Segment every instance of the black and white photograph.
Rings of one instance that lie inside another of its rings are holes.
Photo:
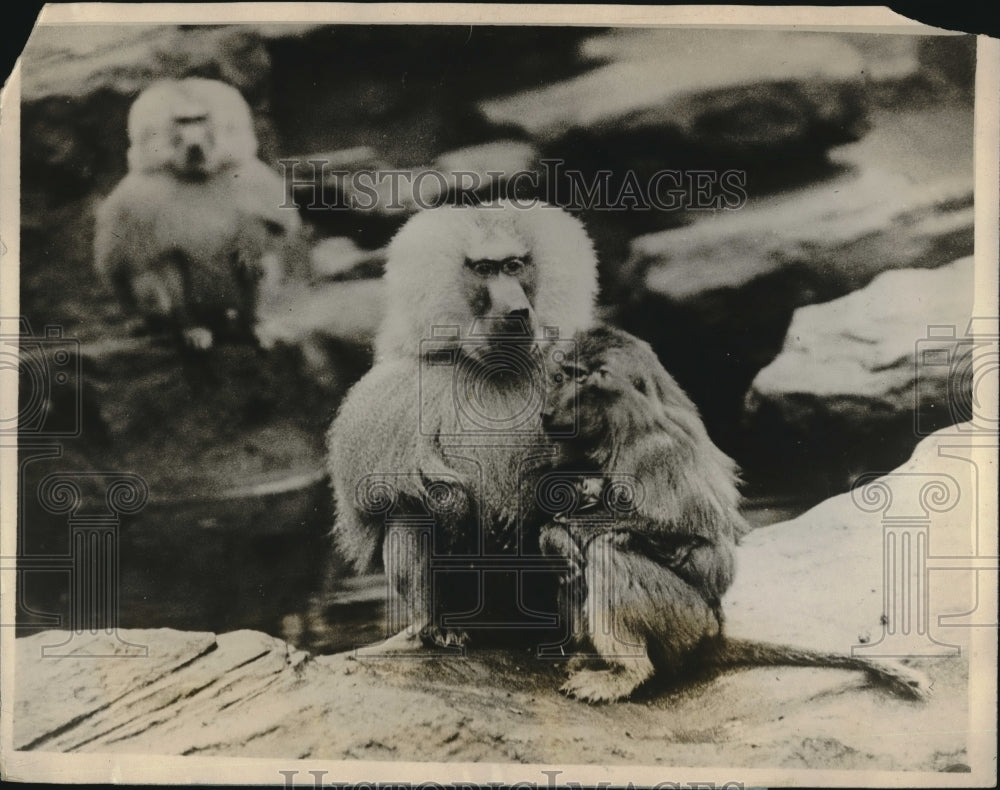
[[[0,116],[0,519],[0,772],[14,781],[476,787],[996,786],[998,261],[1000,41],[931,27],[882,8],[464,6],[253,4],[46,5],[3,92]]]

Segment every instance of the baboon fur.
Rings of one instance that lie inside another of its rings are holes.
[[[750,529],[740,514],[737,466],[712,443],[694,405],[660,363],[647,343],[617,329],[599,327],[577,336],[576,359],[559,373],[543,419],[549,431],[577,425],[576,435],[560,442],[562,474],[578,475],[581,487],[593,491],[596,478],[606,487],[597,500],[598,519],[586,511],[564,514],[542,529],[541,545],[544,553],[568,557],[574,569],[568,580],[566,595],[576,638],[592,661],[576,660],[563,692],[591,703],[625,699],[656,674],[670,679],[696,668],[781,665],[820,666],[863,670],[873,682],[909,699],[923,699],[930,688],[925,676],[896,662],[874,662],[848,656],[726,638],[723,632],[722,598],[734,579],[737,541]],[[617,484],[631,493],[619,509],[604,494]]]
[[[126,313],[143,318],[154,328],[180,332],[193,345],[210,345],[214,334],[252,335],[258,302],[287,277],[304,275],[308,264],[296,209],[289,207],[282,178],[256,158],[257,144],[249,107],[236,88],[215,80],[191,78],[155,82],[133,102],[128,119],[128,173],[96,211],[94,258],[97,273],[117,297]]]
[[[386,269],[386,316],[376,339],[374,368],[348,393],[328,434],[329,466],[337,510],[334,534],[341,551],[359,570],[370,566],[384,543],[388,519],[425,514],[433,488],[433,554],[444,555],[518,551],[533,503],[524,479],[552,457],[552,447],[540,425],[546,373],[543,363],[515,373],[491,365],[488,355],[538,361],[551,351],[554,335],[566,339],[592,323],[597,279],[596,257],[581,223],[560,209],[545,205],[527,207],[503,202],[474,207],[454,206],[429,209],[411,218],[390,244]],[[428,552],[402,533],[399,542],[417,554],[413,561],[383,559],[397,603],[407,610],[402,624],[424,629],[433,615],[424,570]],[[527,332],[514,343],[482,334],[482,319],[503,318],[496,311],[513,305]],[[470,408],[486,416],[514,414],[526,403],[532,404],[514,430],[479,430],[464,418]],[[468,267],[475,262],[515,261],[519,273],[480,280]],[[454,365],[429,364],[427,343],[456,356]],[[456,384],[459,366],[479,374],[475,394]],[[381,508],[365,500],[375,484],[384,484],[390,501]],[[505,293],[503,306],[494,296]]]

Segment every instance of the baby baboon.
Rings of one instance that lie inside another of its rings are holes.
[[[521,483],[539,461],[550,458],[552,449],[540,424],[547,376],[544,358],[555,357],[574,332],[591,324],[596,283],[596,258],[581,224],[561,209],[540,205],[528,208],[504,202],[474,207],[440,207],[418,214],[404,226],[390,245],[386,267],[387,309],[376,343],[376,366],[349,392],[329,433],[329,466],[338,507],[334,534],[341,550],[360,570],[368,566],[381,548],[390,585],[394,627],[433,643],[451,645],[463,642],[466,635],[440,627],[440,615],[449,602],[432,600],[430,557],[516,556],[523,545],[522,516],[533,504],[530,490]]]
[[[283,180],[256,158],[257,143],[249,108],[237,89],[216,80],[190,78],[155,82],[137,97],[128,114],[129,172],[97,210],[95,234],[95,266],[100,276],[114,291],[126,312],[143,318],[154,329],[168,329],[179,334],[186,344],[201,348],[211,345],[216,335],[252,340],[260,293],[276,286],[287,274],[298,273],[306,256],[299,237],[300,221],[294,208],[281,208],[286,202]]]
[[[929,686],[924,676],[895,662],[877,663],[858,658],[724,638],[721,599],[734,578],[736,542],[749,528],[738,512],[737,472],[734,463],[711,442],[695,407],[661,365],[649,345],[624,332],[602,327],[577,335],[576,360],[559,371],[543,417],[546,430],[564,433],[575,426],[576,436],[560,442],[562,457],[559,478],[577,481],[577,510],[558,516],[542,533],[542,550],[548,554],[568,557],[578,571],[568,584],[576,634],[591,646],[605,668],[577,668],[561,690],[590,703],[624,699],[657,672],[670,677],[698,664],[717,667],[781,665],[820,666],[863,670],[874,681],[908,698],[925,698]]]

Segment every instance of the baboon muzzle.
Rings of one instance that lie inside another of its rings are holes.
[[[530,311],[530,303],[520,282],[514,277],[507,275],[501,274],[489,279],[487,287],[490,304],[489,313],[494,316],[505,316],[516,311]]]
[[[499,275],[491,280],[487,286],[490,303],[489,308],[490,335],[533,336],[533,312],[529,301],[520,282],[514,277]]]
[[[186,165],[191,168],[200,167],[204,165],[206,161],[205,153],[201,145],[196,143],[189,146],[186,152]]]

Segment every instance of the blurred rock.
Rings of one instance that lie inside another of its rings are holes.
[[[918,71],[901,79],[882,82],[874,86],[873,99],[882,106],[898,109],[920,107],[929,107],[944,100],[957,99],[971,103],[974,98],[976,51],[976,37],[972,35],[933,35],[919,38],[917,44]]]
[[[961,175],[943,178],[934,183],[917,183],[886,170],[872,169],[857,175],[851,174],[742,210],[712,213],[687,227],[641,237],[633,241],[631,259],[626,265],[627,272],[645,273],[645,287],[652,293],[680,304],[717,301],[765,279],[781,279],[800,290],[792,305],[805,304],[819,296],[838,295],[864,285],[877,274],[894,268],[941,265],[942,257],[971,251],[973,208],[969,179]]]
[[[479,201],[488,201],[514,196],[525,200],[542,195],[537,151],[531,144],[514,140],[497,140],[444,153],[435,160],[432,168],[444,176],[442,195],[445,202],[463,204]]]
[[[488,186],[495,181],[533,168],[538,154],[531,144],[514,140],[499,140],[483,144],[462,148],[447,152],[438,157],[434,164],[435,168],[446,175],[451,175],[450,183],[452,187],[461,185],[457,180],[454,174],[458,172],[473,173],[481,186]]]
[[[279,620],[321,586],[324,560],[330,553],[331,498],[325,478],[325,433],[339,400],[368,364],[365,352],[343,345],[278,344],[270,350],[221,344],[202,352],[185,352],[149,337],[122,337],[84,343],[78,348],[81,376],[72,392],[47,401],[60,414],[50,414],[44,428],[67,427],[66,416],[78,411],[78,428],[57,443],[21,449],[19,518],[25,528],[19,550],[24,556],[71,557],[73,548],[65,512],[53,512],[38,495],[45,480],[66,477],[78,481],[83,512],[104,511],[104,475],[137,474],[149,489],[149,502],[138,514],[123,518],[118,534],[118,620],[124,627],[154,623],[195,630],[209,621],[230,627],[276,628]],[[28,604],[17,612],[22,627],[70,616],[66,574],[28,574],[22,591]]]
[[[971,340],[965,335],[972,313],[974,264],[971,256],[933,270],[912,269],[881,273],[867,287],[836,300],[795,310],[781,354],[756,375],[746,399],[746,418],[753,434],[770,437],[767,453],[798,457],[814,469],[827,468],[830,474],[846,476],[899,461],[892,455],[919,431],[923,433],[971,418]]]
[[[298,38],[278,39],[269,45],[273,66],[273,81],[282,88],[274,97],[275,121],[289,150],[314,151],[337,147],[370,146],[382,158],[402,168],[423,167],[445,152],[502,139],[526,137],[515,128],[491,123],[475,108],[478,100],[569,77],[590,66],[579,53],[578,41],[593,34],[593,29],[578,26],[404,25],[329,25]]]
[[[326,340],[356,348],[358,353],[370,355],[372,343],[384,311],[384,285],[381,279],[344,280],[287,289],[283,297],[267,307],[267,312],[261,312],[258,334],[264,343],[269,345],[277,342],[300,344],[308,338]]]
[[[960,96],[970,99],[974,93],[976,62],[976,37],[970,34],[962,36],[932,36],[920,39],[918,46],[918,57],[922,72],[931,84],[942,83]]]
[[[916,43],[897,36],[872,36],[862,48],[848,36],[797,32],[678,29],[619,29],[590,38],[581,45],[582,54],[604,64],[574,78],[505,97],[482,101],[479,106],[491,122],[519,126],[539,147],[542,160],[558,161],[565,174],[548,178],[545,198],[580,212],[595,232],[602,257],[618,259],[627,254],[627,246],[614,236],[624,230],[631,236],[680,226],[706,207],[688,184],[674,185],[697,173],[715,180],[709,190],[712,206],[733,208],[733,202],[723,198],[722,174],[732,174],[755,195],[790,188],[831,174],[828,153],[832,147],[860,140],[870,128],[869,107],[873,85],[917,72]],[[613,270],[603,274],[615,286]]]
[[[553,142],[576,128],[615,130],[624,124],[636,127],[651,124],[675,124],[681,137],[716,128],[723,135],[724,119],[714,116],[727,108],[752,112],[737,125],[762,140],[766,131],[787,124],[808,131],[802,122],[811,109],[796,110],[804,116],[781,118],[782,112],[768,113],[777,93],[770,93],[755,108],[752,90],[746,93],[746,103],[734,105],[728,90],[739,86],[770,85],[773,92],[785,87],[794,93],[799,82],[833,85],[847,82],[859,85],[866,66],[871,61],[880,62],[883,76],[898,76],[917,69],[915,45],[905,54],[895,50],[899,42],[889,44],[894,50],[890,54],[862,52],[841,36],[801,33],[704,29],[628,29],[612,31],[582,44],[584,55],[611,61],[576,78],[515,95],[481,102],[481,110],[492,122],[516,124],[540,141]],[[851,113],[828,106],[815,116],[825,123],[844,123]],[[722,104],[710,100],[714,91]]]
[[[922,168],[910,160],[923,161],[919,154],[895,154],[908,143],[923,147],[923,119],[909,119],[912,131],[905,144],[890,125],[843,155],[844,172],[840,176],[779,196],[751,195],[744,209],[706,213],[686,227],[635,238],[626,264],[612,279],[622,297],[617,312],[618,323],[652,342],[662,360],[700,406],[719,443],[747,467],[760,460],[759,448],[770,445],[769,435],[750,434],[742,423],[743,398],[754,376],[779,353],[795,308],[831,300],[863,287],[881,272],[893,269],[941,266],[973,252],[971,140]],[[913,447],[911,441],[895,451],[904,455]],[[876,165],[879,160],[893,163],[898,170]],[[948,128],[934,120],[930,127]],[[966,115],[952,113],[951,122]]]
[[[385,253],[381,250],[373,252],[362,250],[348,237],[331,237],[318,242],[311,250],[310,263],[313,276],[320,279],[337,280],[367,279],[380,276],[384,267]]]
[[[382,159],[368,146],[290,157],[296,164],[294,177],[296,202],[315,225],[329,234],[345,236],[370,249],[385,245],[408,217],[422,209],[448,203],[465,204],[504,197],[508,181],[523,173],[534,172],[538,155],[532,146],[515,140],[498,140],[445,152],[428,165],[419,167],[400,167]]]
[[[170,338],[134,337],[84,343],[80,348],[83,384],[101,420],[102,437],[81,435],[77,440],[95,468],[107,466],[141,472],[150,486],[152,501],[178,501],[227,497],[235,490],[251,490],[258,482],[266,487],[281,478],[298,478],[322,469],[325,455],[323,435],[331,408],[360,372],[343,361],[326,359],[326,376],[316,375],[301,349],[288,344],[265,351],[248,345],[218,344],[203,352],[180,349]]]
[[[26,45],[24,57],[32,66],[23,73],[22,100],[32,102],[51,96],[67,98],[90,96],[102,90],[132,96],[154,79],[195,75],[223,80],[250,94],[259,88],[269,66],[264,40],[275,32],[273,26],[241,24],[217,26],[137,25],[120,26],[98,25],[76,28],[57,26],[37,26]],[[285,35],[296,34],[293,25]]]
[[[382,312],[381,280],[361,280],[327,283],[291,282],[261,306],[257,333],[264,347],[220,342],[203,352],[182,348],[170,335],[150,335],[143,326],[105,325],[103,336],[80,343],[77,335],[64,334],[80,377],[22,404],[24,415],[47,409],[39,421],[41,434],[59,428],[64,438],[62,468],[133,470],[143,475],[151,489],[151,502],[185,504],[231,499],[260,500],[282,492],[307,488],[320,480],[325,460],[324,435],[340,398],[371,364],[371,342]],[[46,470],[25,469],[25,485],[35,485]],[[32,524],[47,520],[30,505]],[[47,357],[39,357],[38,364],[51,364]],[[53,346],[51,338],[39,348]]]

